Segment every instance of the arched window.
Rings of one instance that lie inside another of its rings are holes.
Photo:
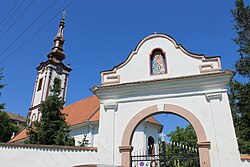
[[[31,121],[35,121],[36,117],[36,115],[37,114],[33,113],[31,119]]]
[[[153,137],[151,136],[149,136],[148,139],[148,155],[154,155],[155,154],[155,150],[154,146],[155,142]]]
[[[161,49],[154,49],[150,57],[151,65],[151,75],[167,74],[165,73],[167,73],[166,62],[166,58],[164,54]]]
[[[38,84],[38,88],[37,91],[41,90],[42,88],[43,77],[42,79],[41,77]]]

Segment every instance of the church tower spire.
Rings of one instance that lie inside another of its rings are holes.
[[[58,32],[54,39],[54,45],[51,52],[50,53],[49,52],[47,56],[50,60],[51,59],[56,62],[61,62],[64,58],[65,60],[65,53],[63,51],[63,46],[65,39],[64,41],[63,31],[65,26],[65,22],[63,17],[60,22]]]
[[[44,62],[41,62],[39,66],[36,68],[38,72],[37,73],[36,82],[34,88],[32,100],[30,109],[29,110],[29,122],[40,120],[41,115],[40,111],[40,107],[43,101],[45,101],[50,94],[50,90],[53,85],[53,82],[55,78],[59,78],[61,81],[61,90],[62,90],[60,95],[65,101],[68,81],[69,72],[72,70],[69,66],[65,66],[63,62],[62,61],[66,58],[65,54],[63,50],[64,39],[63,32],[65,26],[64,13],[62,18],[60,22],[58,31],[54,39],[54,45],[52,49],[52,51],[47,54],[48,60]]]

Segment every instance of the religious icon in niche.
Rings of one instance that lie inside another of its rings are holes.
[[[155,50],[151,56],[151,73],[152,75],[165,74],[166,72],[166,60],[164,54],[159,50]]]

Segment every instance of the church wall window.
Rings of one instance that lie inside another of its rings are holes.
[[[149,136],[148,139],[148,155],[154,155],[155,154],[155,150],[154,146],[155,142],[153,137],[151,136]]]
[[[42,86],[43,78],[42,78],[39,80],[38,87],[37,91],[41,90]]]
[[[154,49],[151,54],[150,57],[150,65],[151,75],[167,74],[165,73],[167,73],[167,69],[166,58],[165,53],[160,49]]]
[[[35,121],[36,117],[35,119],[36,116],[35,113],[33,113],[31,119],[31,121]]]

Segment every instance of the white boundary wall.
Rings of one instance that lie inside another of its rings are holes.
[[[0,166],[7,167],[46,167],[71,167],[79,165],[90,164],[101,164],[97,156],[97,152],[96,148],[69,147],[65,146],[44,146],[40,145],[10,144],[0,144]],[[241,163],[240,167],[250,167],[250,160],[242,159],[242,163]],[[98,165],[101,166],[103,165]]]
[[[250,167],[250,160],[242,160],[242,164],[241,167]]]
[[[97,149],[95,148],[70,147],[64,146],[43,146],[39,145],[11,144],[0,144],[0,166],[7,167],[45,167],[70,167],[78,165],[91,164],[98,164]]]

